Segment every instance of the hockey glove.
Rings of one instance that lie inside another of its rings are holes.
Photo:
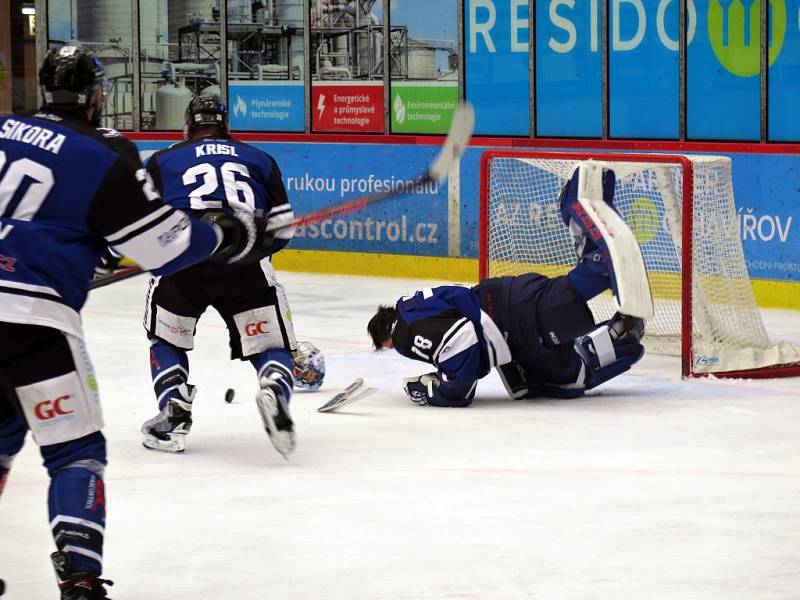
[[[118,269],[122,257],[108,248],[106,249],[95,267],[93,279],[103,278],[108,276]]]
[[[404,391],[411,401],[421,406],[429,404],[434,398],[434,390],[439,384],[436,373],[430,373],[414,377],[404,378]]]
[[[256,216],[248,212],[242,211],[235,212],[208,212],[203,215],[203,220],[219,227],[222,232],[222,241],[211,257],[212,262],[230,264],[238,263],[243,264],[260,260],[257,250],[259,234]]]

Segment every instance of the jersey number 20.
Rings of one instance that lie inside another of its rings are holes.
[[[202,181],[202,184],[189,193],[190,207],[197,210],[202,210],[223,208],[223,200],[205,198],[213,194],[218,197],[217,191],[221,178],[225,197],[225,201],[231,210],[253,212],[255,208],[255,198],[250,184],[246,182],[235,178],[235,173],[250,179],[250,173],[246,166],[240,163],[230,162],[225,162],[218,169],[210,163],[202,163],[194,166],[185,171],[182,177],[183,184],[189,186],[197,183],[199,177]]]
[[[54,178],[51,169],[38,163],[26,158],[16,160],[10,163],[4,175],[3,170],[7,161],[6,152],[0,151],[0,204],[0,216],[20,220],[32,220],[43,203],[54,184]],[[28,187],[11,213],[9,215],[9,206],[27,177],[29,183]]]

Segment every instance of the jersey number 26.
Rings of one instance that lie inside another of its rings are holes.
[[[197,210],[218,209],[223,207],[223,200],[206,197],[212,195],[219,197],[217,193],[221,178],[225,201],[230,209],[234,211],[240,211],[255,212],[255,199],[253,191],[249,183],[236,179],[235,174],[251,179],[248,168],[244,164],[233,162],[225,162],[218,168],[209,163],[202,163],[194,166],[185,171],[182,177],[183,184],[187,186],[196,184],[198,179],[202,179],[202,184],[189,193],[190,207]]]

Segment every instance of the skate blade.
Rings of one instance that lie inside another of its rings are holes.
[[[185,451],[185,434],[170,434],[170,440],[163,440],[148,434],[144,434],[142,442],[143,446],[149,449],[171,453],[181,453]]]
[[[285,431],[278,428],[275,423],[274,417],[278,415],[280,410],[278,400],[273,394],[262,391],[257,394],[256,403],[265,429],[274,448],[285,460],[289,460],[289,455],[294,452],[296,445],[296,437],[293,431]]]

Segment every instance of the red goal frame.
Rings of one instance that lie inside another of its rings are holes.
[[[681,309],[681,369],[683,377],[701,377],[712,375],[721,378],[770,378],[800,376],[800,364],[795,363],[746,370],[709,373],[694,373],[693,368],[692,287],[693,261],[692,256],[694,197],[693,199],[694,166],[691,160],[684,155],[611,152],[530,151],[526,150],[488,150],[482,154],[480,162],[479,215],[479,276],[481,281],[488,276],[488,207],[490,164],[494,158],[519,158],[569,160],[616,160],[630,162],[673,164],[682,166],[683,192],[682,206]]]

